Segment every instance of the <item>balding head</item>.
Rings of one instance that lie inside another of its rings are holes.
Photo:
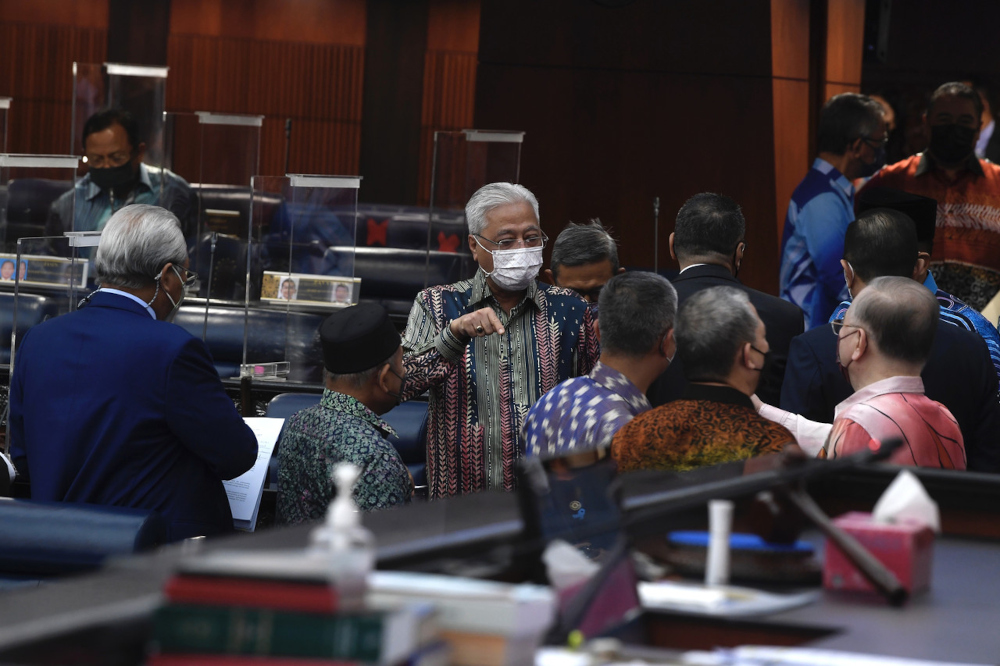
[[[895,277],[881,277],[873,279],[851,305],[846,318],[849,323],[865,329],[881,355],[894,361],[923,366],[930,353],[940,313],[936,298],[928,289],[909,278]]]

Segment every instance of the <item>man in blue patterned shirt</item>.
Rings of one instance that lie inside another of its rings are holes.
[[[788,207],[781,248],[780,296],[800,307],[805,314],[807,330],[824,324],[838,303],[846,297],[840,264],[847,225],[854,219],[854,179],[871,175],[884,164],[886,132],[880,105],[869,97],[845,92],[828,100],[821,112],[818,141],[818,156],[806,176],[795,189]]]
[[[391,427],[378,417],[398,404],[405,378],[399,335],[382,305],[365,303],[338,311],[326,319],[320,329],[326,375],[326,389],[319,405],[302,410],[288,420],[279,443],[277,520],[284,525],[323,518],[336,491],[331,475],[333,468],[340,462],[354,463],[363,469],[354,489],[355,502],[363,510],[381,509],[409,501],[413,488],[412,478],[396,450],[386,438],[394,433]]]
[[[100,231],[112,214],[124,206],[135,203],[158,205],[174,213],[178,217],[186,239],[193,235],[197,211],[195,196],[184,179],[168,170],[142,164],[147,145],[140,139],[137,120],[127,111],[116,109],[106,109],[93,114],[84,124],[82,141],[88,173],[76,183],[75,189],[65,193],[52,204],[46,226],[46,235],[57,236],[66,231]]]
[[[677,294],[672,285],[660,275],[644,272],[629,272],[612,277],[600,292],[599,303],[601,314],[598,324],[601,343],[600,361],[588,375],[567,380],[545,394],[528,413],[522,431],[526,455],[550,456],[572,454],[587,455],[589,462],[596,457],[595,452],[606,449],[617,431],[635,416],[652,408],[645,394],[654,379],[667,369],[676,351],[673,329],[677,306]]]

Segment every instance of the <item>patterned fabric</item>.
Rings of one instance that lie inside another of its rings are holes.
[[[567,378],[588,374],[598,360],[599,348],[586,302],[570,291],[532,282],[523,300],[506,314],[492,295],[483,272],[479,270],[473,279],[426,289],[416,298],[403,339],[407,377],[404,400],[429,390],[427,468],[429,496],[434,498],[489,489],[514,489],[514,463],[523,446],[519,439],[522,425],[530,407],[546,392]],[[504,335],[491,335],[463,341],[450,333],[450,321],[489,305],[506,329]]]
[[[978,333],[985,341],[995,370],[1000,379],[1000,333],[983,315],[952,295],[939,289],[932,289],[940,306],[940,317],[942,321],[966,330]],[[850,301],[843,301],[837,308],[831,316],[830,321],[843,319],[851,303]],[[924,284],[929,287],[937,285],[929,275]]]
[[[938,201],[937,220],[933,256],[936,262],[932,269],[941,288],[957,297],[977,310],[981,310],[1000,289],[1000,166],[981,160],[971,160],[957,180],[949,182],[946,175],[936,168],[931,157],[924,152],[884,168],[870,180],[866,187],[889,187],[932,198]]]
[[[323,518],[337,488],[330,475],[335,465],[342,462],[354,463],[363,469],[355,487],[354,498],[359,508],[366,511],[388,507],[408,501],[413,491],[412,478],[395,449],[385,438],[395,434],[391,427],[355,398],[326,389],[319,405],[299,411],[287,421],[279,445],[277,519],[279,523],[292,524]]]
[[[787,429],[756,414],[749,397],[733,388],[690,383],[684,399],[663,405],[636,417],[622,428],[613,439],[612,454],[622,472],[644,469],[683,471],[778,452],[787,444],[794,443],[794,438]]]
[[[110,191],[103,191],[95,184],[91,182],[89,173],[80,179],[73,190],[62,195],[52,205],[46,227],[46,235],[60,235],[65,231],[94,231],[102,229],[112,214],[127,204],[149,204],[162,206],[178,216],[186,236],[195,232],[194,225],[197,212],[195,198],[187,182],[179,176],[168,170],[140,164],[139,181],[133,190],[124,201],[111,199]]]
[[[588,376],[569,379],[545,394],[529,411],[522,430],[522,439],[525,445],[525,456],[564,454],[609,446],[616,432],[636,415],[649,410],[651,406],[646,396],[622,373],[599,362]]]
[[[794,191],[788,207],[782,241],[780,275],[780,297],[801,307],[805,315],[807,330],[823,324],[838,302],[847,296],[841,264],[847,227],[854,219],[854,187],[837,169],[818,157],[807,174]]]
[[[837,406],[833,429],[820,457],[833,458],[869,449],[877,450],[882,442],[892,439],[902,439],[905,444],[892,454],[888,461],[896,464],[966,470],[966,458],[962,434],[954,417],[945,406],[926,397],[922,379],[918,377],[893,377],[868,385]]]

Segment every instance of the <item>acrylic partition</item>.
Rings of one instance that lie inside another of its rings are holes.
[[[334,310],[357,303],[363,286],[355,275],[357,198],[361,177],[290,175],[285,177],[255,176],[252,180],[252,202],[250,220],[246,234],[251,240],[246,266],[243,355],[239,376],[261,381],[279,381],[316,385],[322,383],[322,359],[318,334],[320,323]]]
[[[82,136],[84,124],[89,117],[102,108],[110,107],[128,110],[137,120],[140,142],[145,143],[145,156],[143,161],[147,166],[162,168],[165,164],[164,129],[165,95],[167,68],[111,63],[96,64],[73,62],[73,103],[70,154],[83,154]]]
[[[476,267],[466,244],[467,228],[464,211],[465,205],[474,192],[489,182],[519,182],[520,158],[524,132],[464,130],[460,131],[440,131],[435,133],[430,199],[430,222],[427,228],[428,251],[425,272],[425,287],[434,284],[434,262],[441,260],[440,253],[459,251],[464,255],[463,277],[470,277]],[[456,230],[462,241],[455,247],[445,242]]]
[[[75,212],[74,199],[74,180],[80,158],[73,156],[8,154],[0,154],[0,251],[6,255],[16,252],[16,243],[19,238],[58,235],[72,230]]]
[[[191,266],[202,278],[197,296],[215,301],[244,303],[245,295],[245,271],[251,201],[251,179],[258,170],[260,147],[260,135],[263,116],[231,115],[199,113],[166,113],[167,167],[189,183],[197,202],[192,221],[185,230],[190,250]]]
[[[12,98],[8,97],[0,97],[0,153],[6,153],[7,149],[8,117],[9,115]]]

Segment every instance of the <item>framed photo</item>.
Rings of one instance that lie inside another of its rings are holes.
[[[360,290],[360,278],[337,276],[325,276],[265,271],[261,288],[261,301],[279,304],[297,304],[330,308],[346,307],[357,303]]]

